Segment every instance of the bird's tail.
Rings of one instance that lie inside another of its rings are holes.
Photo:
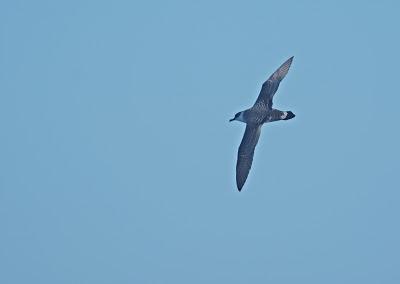
[[[288,111],[285,118],[282,120],[289,120],[295,117],[295,115],[292,111]]]

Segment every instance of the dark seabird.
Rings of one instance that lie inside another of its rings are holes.
[[[281,120],[288,120],[294,118],[295,114],[290,111],[282,111],[272,108],[273,104],[273,97],[277,90],[280,83],[287,74],[292,62],[293,57],[291,57],[278,68],[263,84],[259,95],[254,105],[248,109],[237,113],[233,119],[229,121],[237,120],[246,123],[246,129],[238,151],[238,157],[236,167],[236,184],[240,192],[248,176],[252,164],[254,153],[261,131],[261,126],[265,123]]]

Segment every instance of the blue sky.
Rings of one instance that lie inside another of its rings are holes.
[[[400,5],[394,1],[337,1],[330,3],[311,1],[33,1],[1,1],[0,8],[0,251],[0,283],[400,283],[399,177],[400,143],[398,109],[400,98],[397,85],[400,43],[398,35]],[[244,124],[227,122],[235,113],[252,105],[264,80],[285,60],[293,55],[294,61],[274,100],[275,107],[296,113],[295,119],[264,126],[248,180],[242,192],[237,192],[234,175],[237,149],[244,131]]]

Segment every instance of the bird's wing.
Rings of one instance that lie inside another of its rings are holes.
[[[260,93],[254,106],[259,107],[265,107],[268,109],[272,109],[272,101],[273,97],[277,90],[281,81],[286,75],[287,74],[292,62],[293,58],[293,56],[292,56],[279,67],[268,79],[268,80],[263,83]]]
[[[236,180],[238,189],[240,192],[247,178],[252,164],[254,153],[255,148],[257,144],[260,135],[261,129],[261,125],[248,125],[247,126],[238,151],[238,156],[236,168]]]

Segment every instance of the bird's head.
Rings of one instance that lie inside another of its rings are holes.
[[[235,120],[244,122],[243,113],[244,112],[239,112],[235,114],[234,118],[233,118],[229,120],[230,122]]]

